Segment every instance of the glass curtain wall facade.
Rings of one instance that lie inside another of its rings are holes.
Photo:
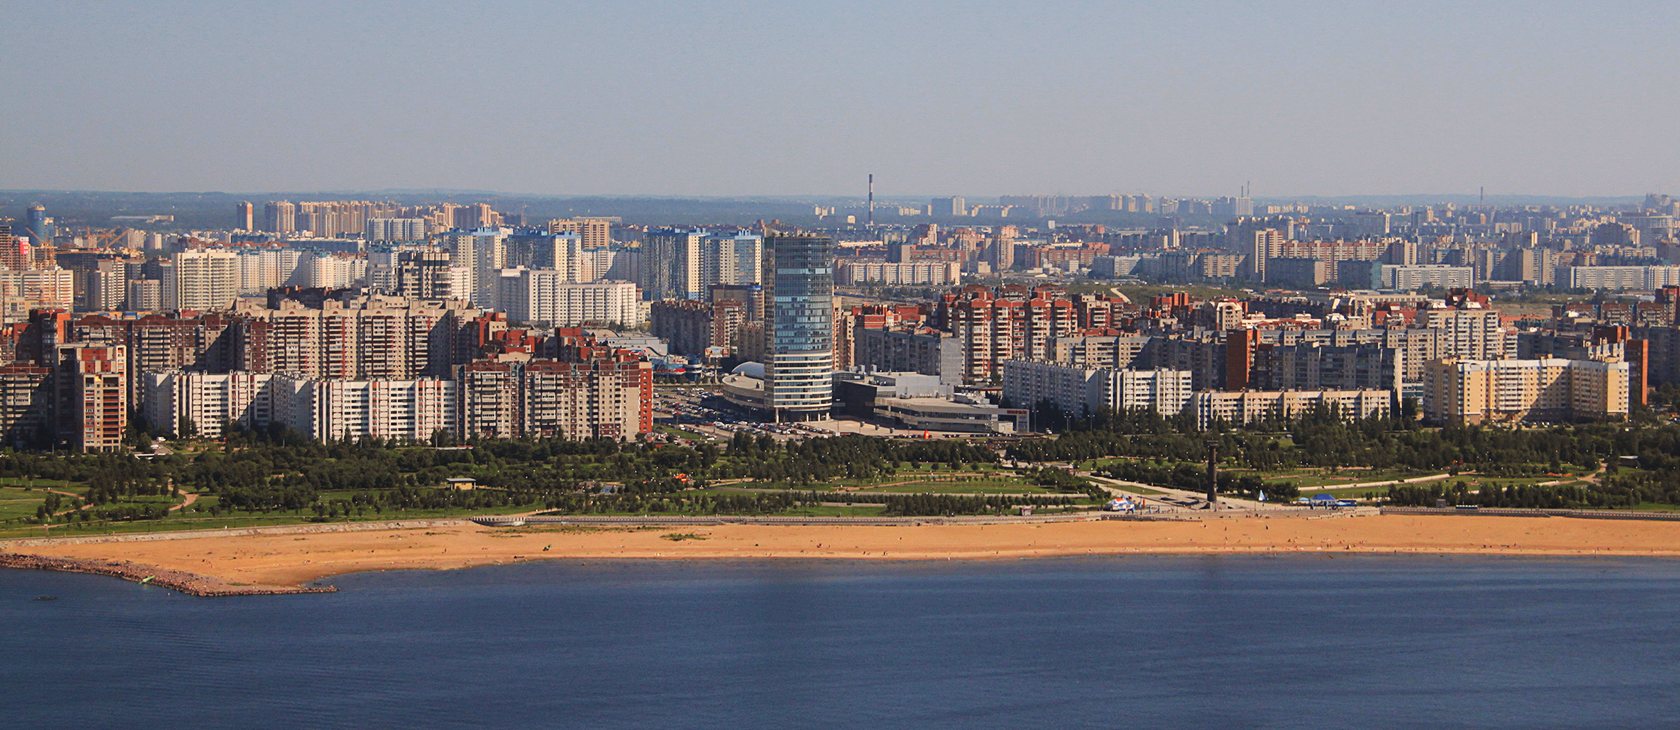
[[[767,399],[777,421],[826,419],[831,408],[834,362],[833,339],[833,240],[825,236],[783,234],[765,238],[765,294],[770,306],[765,387]]]

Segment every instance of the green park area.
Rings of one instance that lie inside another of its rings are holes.
[[[990,446],[971,441],[886,439],[856,435],[779,441],[764,435],[688,444],[547,440],[320,443],[285,434],[231,433],[223,442],[188,441],[156,454],[46,454],[0,451],[0,536],[226,528],[276,524],[534,513],[596,515],[906,515],[1007,514],[1029,505],[1044,510],[1093,509],[1110,496],[1106,489],[1065,469],[1137,485],[1126,490],[1152,497],[1164,488],[1204,490],[1209,442],[1219,447],[1221,493],[1280,501],[1315,493],[1408,506],[1474,504],[1487,506],[1608,509],[1671,509],[1680,504],[1680,425],[1646,420],[1533,428],[1425,427],[1405,418],[1346,423],[1329,412],[1235,428],[1217,424],[1206,432],[1182,420],[1142,413],[1105,414],[1069,422],[1056,436],[1013,439]],[[1357,483],[1442,475],[1446,477],[1392,486],[1360,487]],[[473,488],[452,488],[466,478]]]

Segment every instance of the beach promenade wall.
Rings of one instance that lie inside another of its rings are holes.
[[[1680,520],[1680,512],[1646,512],[1627,510],[1533,509],[1479,507],[1474,509],[1461,509],[1453,507],[1381,507],[1381,515],[1436,515],[1530,517],[1567,517],[1593,519],[1647,520]]]

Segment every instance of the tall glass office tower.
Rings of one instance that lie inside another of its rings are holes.
[[[769,308],[766,349],[767,358],[765,384],[766,397],[777,421],[826,420],[831,407],[834,363],[833,340],[833,239],[823,236],[800,234],[779,234],[765,238],[764,292]]]
[[[32,246],[51,246],[56,232],[55,220],[47,214],[43,206],[37,205],[28,209],[26,216],[26,229]]]

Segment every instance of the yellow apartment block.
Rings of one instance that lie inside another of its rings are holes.
[[[1423,408],[1427,418],[1440,422],[1484,423],[1492,421],[1608,419],[1627,416],[1629,407],[1630,366],[1627,362],[1550,358],[1531,360],[1473,360],[1451,359],[1428,363],[1425,368]]]

